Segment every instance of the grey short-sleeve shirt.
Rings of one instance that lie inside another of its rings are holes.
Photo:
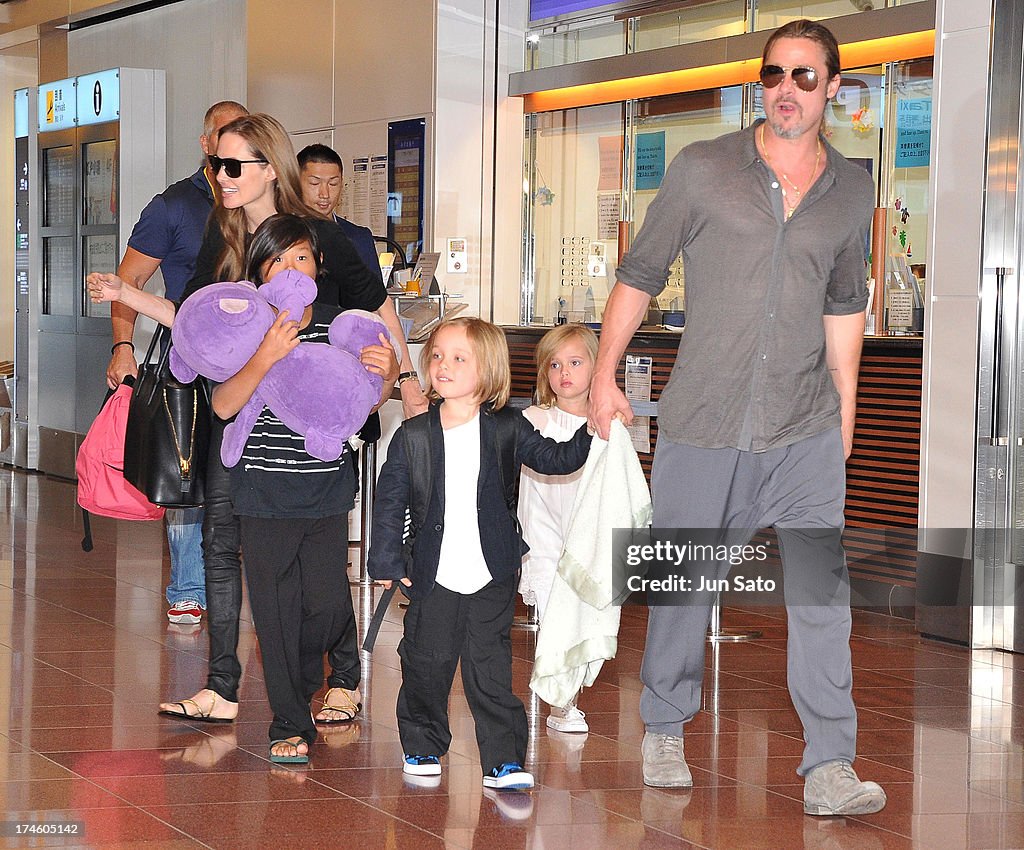
[[[686,147],[673,160],[635,240],[618,269],[618,280],[654,296],[663,290],[671,263],[682,253],[686,288],[686,324],[670,381],[659,401],[659,432],[673,441],[701,447],[759,451],[788,445],[840,424],[839,398],[826,365],[823,315],[852,315],[867,306],[865,248],[874,200],[874,185],[866,170],[849,162],[823,140],[827,166],[788,222],[784,218],[780,182],[758,154],[754,139],[760,122],[748,129]]]

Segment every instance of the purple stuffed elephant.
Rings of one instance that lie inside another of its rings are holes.
[[[251,430],[265,405],[290,429],[305,437],[305,450],[312,456],[329,462],[341,456],[347,440],[358,431],[380,398],[383,378],[366,370],[358,358],[363,347],[379,343],[378,333],[389,333],[376,315],[362,311],[349,311],[336,317],[329,329],[330,344],[302,342],[269,370],[252,396],[225,431],[220,457],[228,468],[238,463]],[[272,306],[300,318],[305,307],[316,299],[316,285],[308,276],[286,269],[258,289],[248,282],[211,284],[198,291],[181,304],[172,328],[171,372],[180,380],[192,381],[198,374],[221,383],[237,373],[253,356],[276,317]]]

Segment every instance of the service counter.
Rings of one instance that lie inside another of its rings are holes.
[[[871,581],[879,591],[878,583],[914,588],[916,575],[922,356],[922,337],[865,337],[858,392],[858,411],[853,452],[847,464],[846,532],[844,536],[851,576],[859,586]],[[679,342],[679,333],[653,328],[640,328],[626,352],[652,357],[652,401],[657,401],[670,376]],[[531,397],[537,376],[533,356],[536,343],[549,327],[505,327],[512,361],[512,397]],[[656,416],[651,418],[651,454],[641,453],[640,461],[649,478],[658,429]],[[867,592],[867,604],[879,595]],[[620,386],[624,375],[624,365],[619,366]]]

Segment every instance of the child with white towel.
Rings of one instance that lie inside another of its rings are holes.
[[[586,418],[592,375],[598,348],[598,339],[591,329],[582,324],[567,324],[556,327],[544,335],[536,349],[537,376],[536,397],[537,403],[524,411],[526,417],[542,435],[561,442],[570,439]],[[530,551],[524,560],[519,589],[525,603],[536,606],[539,621],[543,620],[568,529],[573,506],[583,469],[564,475],[544,475],[524,466],[521,475],[518,513]],[[548,727],[559,732],[586,733],[589,729],[584,713],[578,708],[575,699],[567,706],[553,706],[546,722]]]

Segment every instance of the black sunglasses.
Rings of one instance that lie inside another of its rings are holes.
[[[257,163],[266,164],[269,162],[264,159],[242,160],[231,158],[222,158],[211,154],[208,158],[214,174],[217,175],[222,167],[229,178],[240,178],[243,165],[249,163]]]
[[[815,69],[807,66],[788,67],[776,65],[763,65],[760,70],[759,77],[764,88],[769,89],[774,88],[781,84],[785,78],[788,71],[796,85],[805,92],[812,92],[818,87],[819,79]]]

